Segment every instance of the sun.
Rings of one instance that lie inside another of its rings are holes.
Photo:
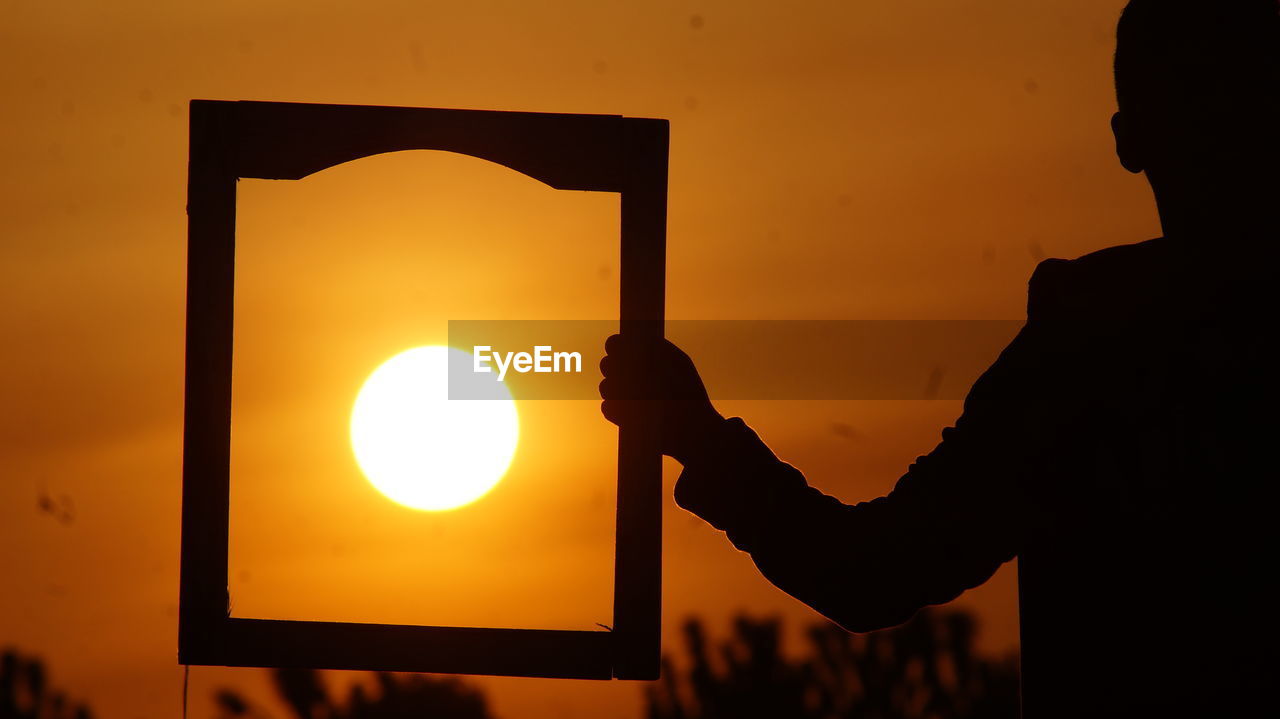
[[[390,358],[373,371],[356,395],[349,428],[355,459],[366,478],[383,494],[401,505],[422,510],[448,510],[478,500],[500,481],[512,461],[518,442],[518,418],[514,400],[502,384],[500,399],[448,400],[448,368],[450,361],[471,363],[470,353],[441,345],[412,348]]]

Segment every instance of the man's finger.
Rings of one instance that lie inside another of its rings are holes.
[[[605,342],[605,350],[606,354],[611,354],[616,353],[622,350],[626,342],[620,334],[615,334],[608,337]]]
[[[662,339],[635,335],[614,334],[608,337],[605,342],[605,354],[626,357],[633,357],[649,359],[662,354],[665,345],[671,344]],[[675,345],[670,345],[673,349]]]
[[[616,401],[608,400],[604,400],[601,404],[601,413],[609,422],[620,426],[623,422],[623,405]]]

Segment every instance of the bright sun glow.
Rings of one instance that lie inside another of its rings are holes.
[[[504,387],[505,399],[448,400],[448,366],[451,352],[459,354],[470,367],[471,355],[461,350],[438,345],[409,349],[388,359],[369,376],[356,397],[351,418],[351,441],[358,465],[371,483],[386,496],[400,504],[421,510],[442,510],[455,508],[478,499],[499,482],[511,462],[518,442],[518,419],[514,401]]]

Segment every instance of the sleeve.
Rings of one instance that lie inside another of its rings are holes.
[[[740,418],[727,419],[704,442],[704,449],[686,465],[676,487],[676,502],[726,533],[737,548],[750,553],[762,573],[774,584],[851,631],[869,631],[902,623],[924,606],[943,603],[986,581],[1000,565],[1019,553],[1026,525],[1037,521],[1027,480],[1053,458],[1064,424],[1075,420],[1064,408],[1071,384],[1050,379],[1070,362],[1051,321],[1052,292],[1061,268],[1046,262],[1032,275],[1028,323],[969,391],[961,418],[942,432],[942,441],[931,453],[918,458],[887,496],[849,506],[809,486],[801,472],[778,458]]]

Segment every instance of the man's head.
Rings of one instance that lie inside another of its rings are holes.
[[[1119,111],[1113,119],[1118,154],[1125,167],[1134,172],[1146,171],[1159,196],[1164,182],[1191,190],[1260,173],[1259,162],[1272,169],[1280,157],[1276,138],[1280,128],[1280,2],[1276,0],[1130,0],[1118,25],[1115,76]]]

